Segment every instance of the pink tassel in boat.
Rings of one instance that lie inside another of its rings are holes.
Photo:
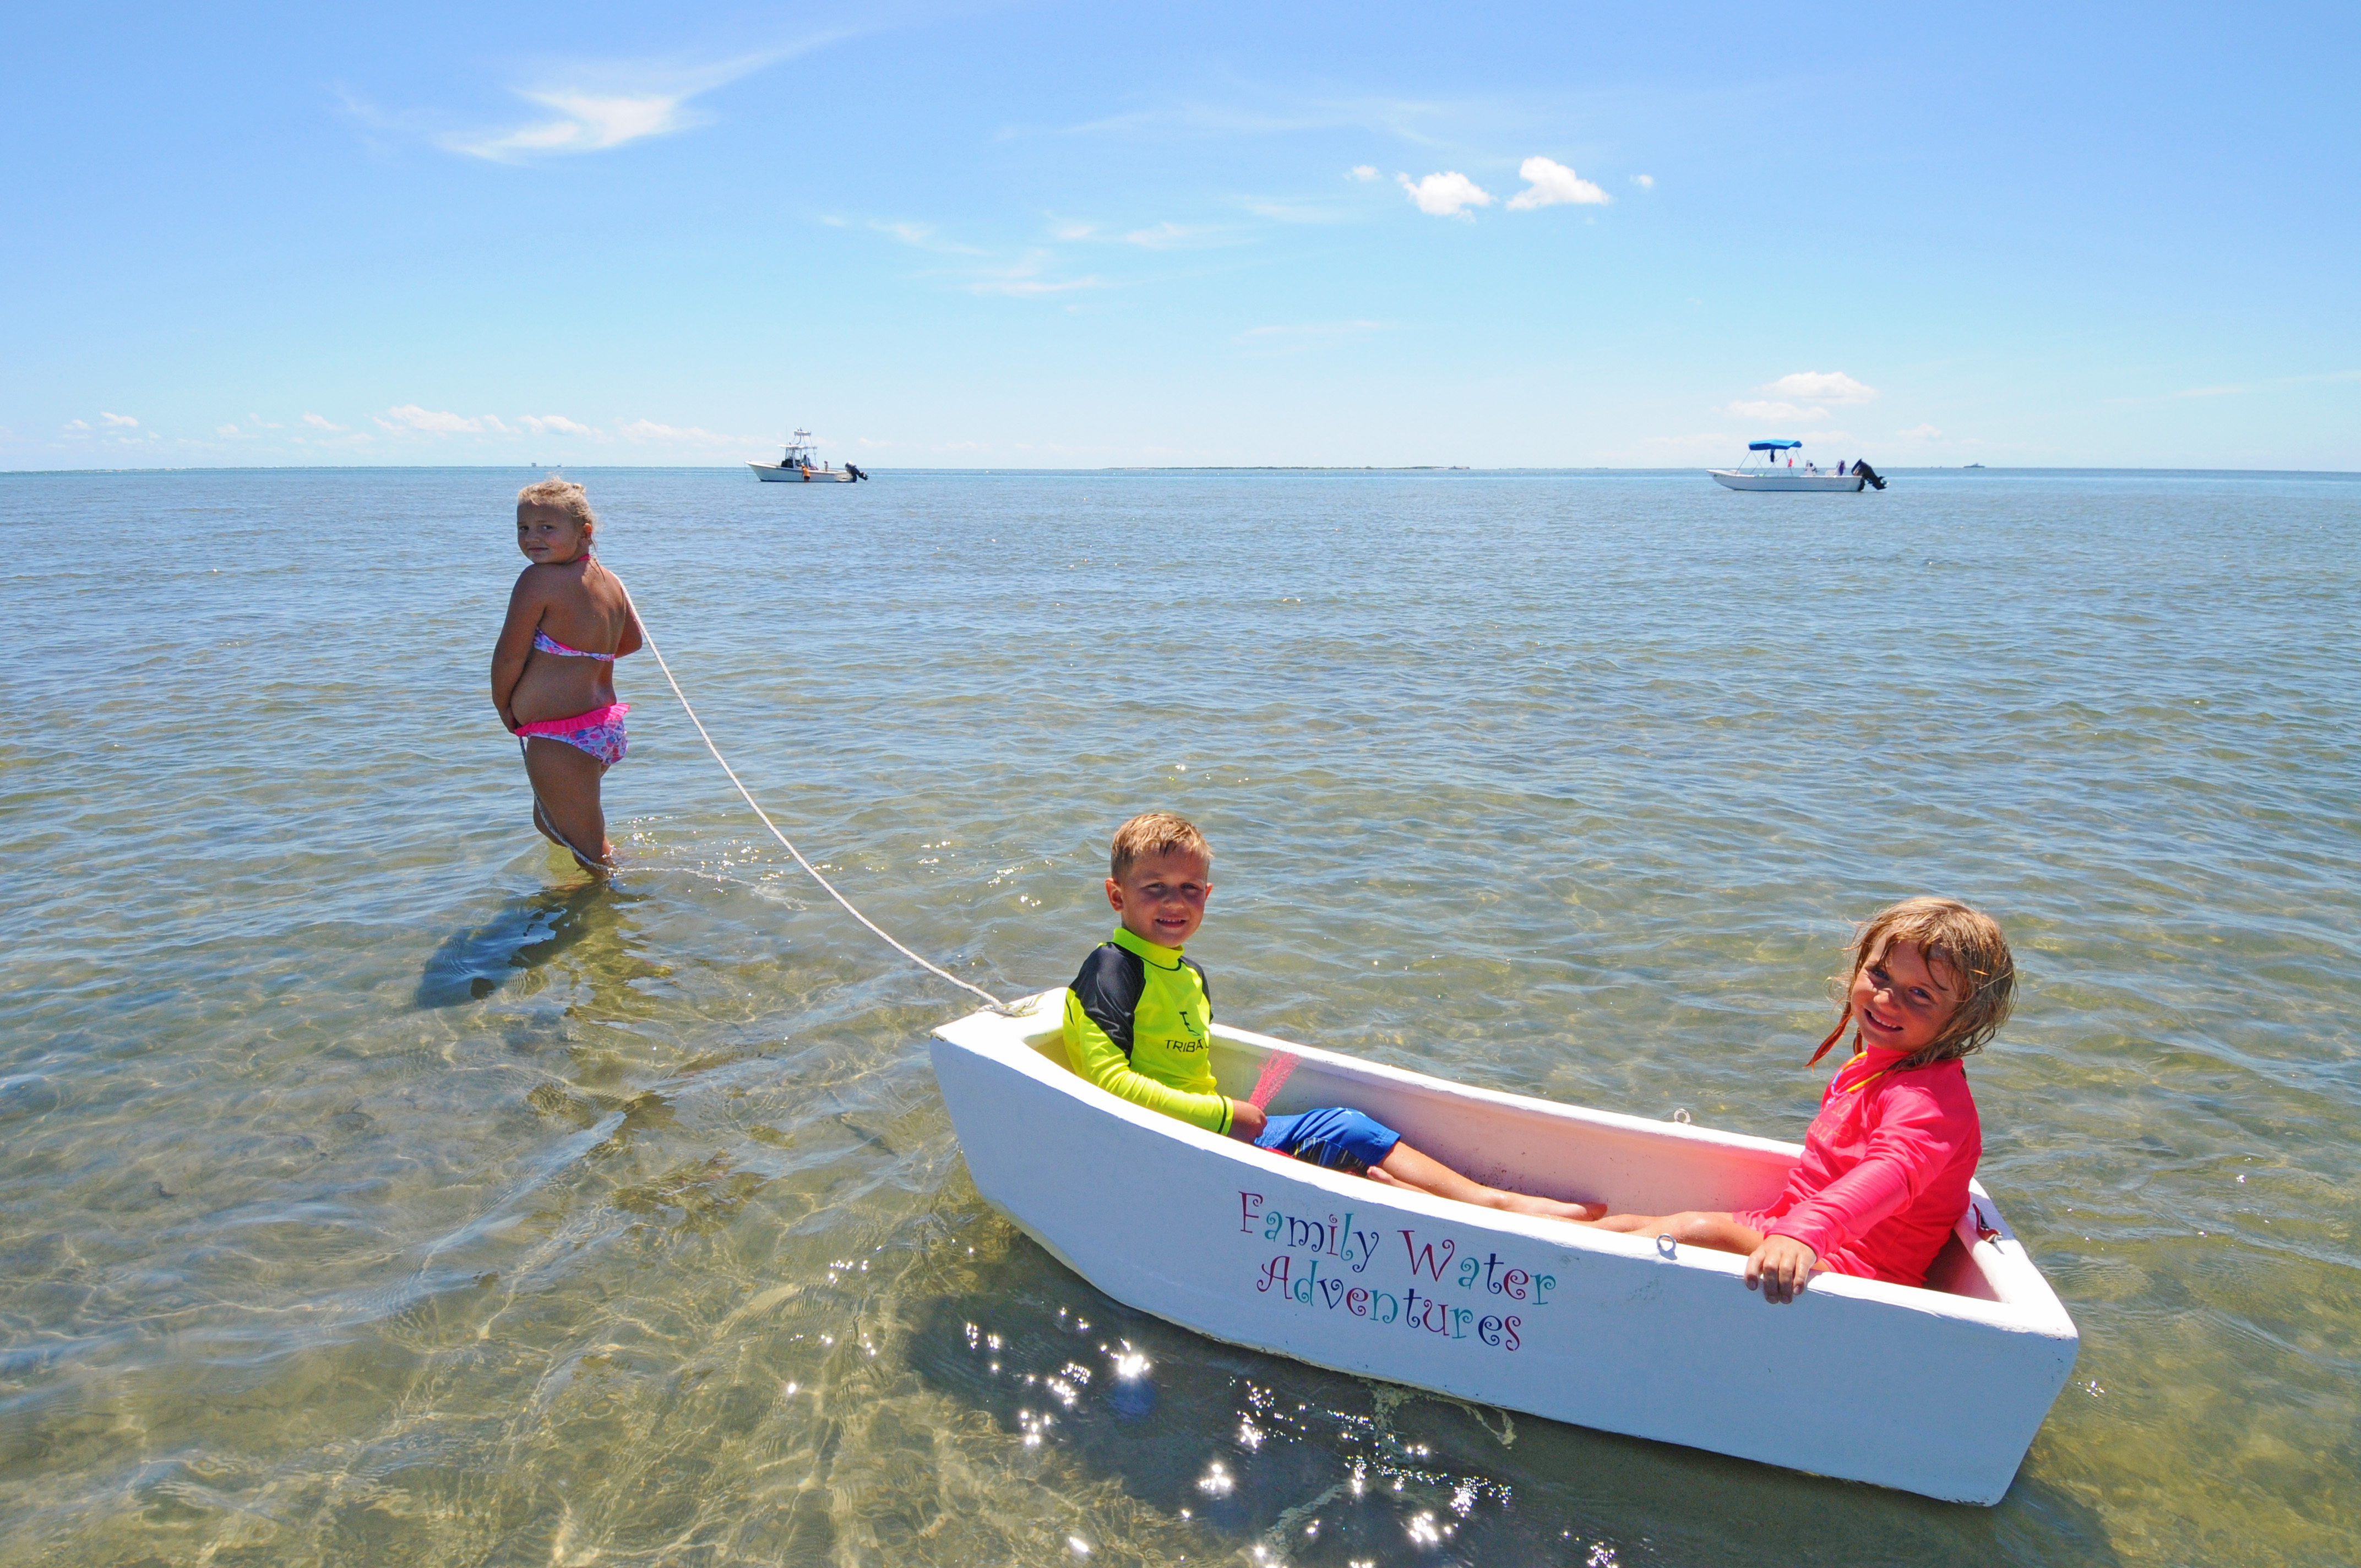
[[[1265,1110],[1298,1064],[1300,1058],[1291,1053],[1275,1052],[1267,1058],[1254,1089],[1247,1101],[1258,1110]]]

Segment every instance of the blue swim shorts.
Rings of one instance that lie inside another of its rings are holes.
[[[1399,1134],[1356,1111],[1334,1107],[1268,1118],[1265,1130],[1255,1141],[1256,1146],[1274,1150],[1319,1166],[1355,1173],[1382,1162],[1400,1140]]]

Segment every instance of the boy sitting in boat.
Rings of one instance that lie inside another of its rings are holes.
[[[1816,1271],[1827,1271],[1919,1287],[1969,1201],[1969,1184],[1981,1153],[1980,1122],[1960,1059],[1983,1047],[2008,1018],[2015,983],[2013,958],[2003,932],[1990,917],[1957,901],[1922,896],[1894,905],[1861,927],[1851,947],[1851,970],[1838,1022],[1810,1060],[1816,1064],[1854,1023],[1854,1052],[1829,1082],[1798,1161],[1779,1198],[1766,1209],[1741,1212],[1689,1212],[1664,1216],[1620,1214],[1595,1222],[1601,1230],[1671,1236],[1674,1241],[1747,1255],[1743,1281],[1773,1303],[1791,1301]]]
[[[1113,937],[1087,958],[1065,998],[1063,1024],[1067,1058],[1077,1074],[1111,1093],[1209,1131],[1332,1168],[1365,1173],[1433,1195],[1514,1212],[1568,1220],[1595,1219],[1605,1206],[1561,1202],[1485,1186],[1414,1150],[1393,1131],[1355,1111],[1333,1107],[1271,1118],[1252,1102],[1221,1095],[1208,1059],[1212,1005],[1204,969],[1181,950],[1203,920],[1213,850],[1197,828],[1174,814],[1158,812],[1138,816],[1123,825],[1113,841],[1105,894],[1120,923]]]

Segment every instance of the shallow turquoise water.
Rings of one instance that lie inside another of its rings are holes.
[[[587,889],[530,835],[520,769],[482,689],[509,581],[511,472],[0,477],[0,535],[20,625],[0,775],[9,878],[0,1028],[0,1563],[927,1563],[1093,1562],[2319,1563],[2361,1556],[2361,1064],[2355,1050],[2361,810],[2361,482],[2300,477],[1905,475],[1883,496],[1734,497],[1691,475],[888,475],[860,488],[756,487],[743,473],[588,471],[610,561],[749,784],[881,924],[1004,995],[1062,982],[1106,926],[1095,883],[1112,826],[1150,805],[1191,813],[1216,842],[1218,894],[1198,951],[1230,1021],[1474,1081],[1625,1111],[1797,1137],[1817,1098],[1807,1055],[1848,920],[1910,892],[1955,893],[2004,919],[2028,979],[2017,1022],[1973,1065],[1992,1187],[2082,1328],[2078,1368],[2003,1506],[1966,1509],[1434,1400],[1211,1344],[1099,1299],[980,1205],[930,1079],[925,1031],[963,1004],[833,912],[742,811],[644,657],[623,662],[634,751],[608,785],[630,868],[614,891]],[[1042,1429],[1043,1384],[1115,1337],[1150,1354],[1153,1406],[1119,1409],[1100,1377]]]

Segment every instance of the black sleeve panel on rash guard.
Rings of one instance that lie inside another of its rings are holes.
[[[1135,1014],[1145,986],[1145,966],[1140,957],[1109,942],[1094,949],[1087,958],[1071,987],[1082,1011],[1129,1059],[1133,1052]]]

